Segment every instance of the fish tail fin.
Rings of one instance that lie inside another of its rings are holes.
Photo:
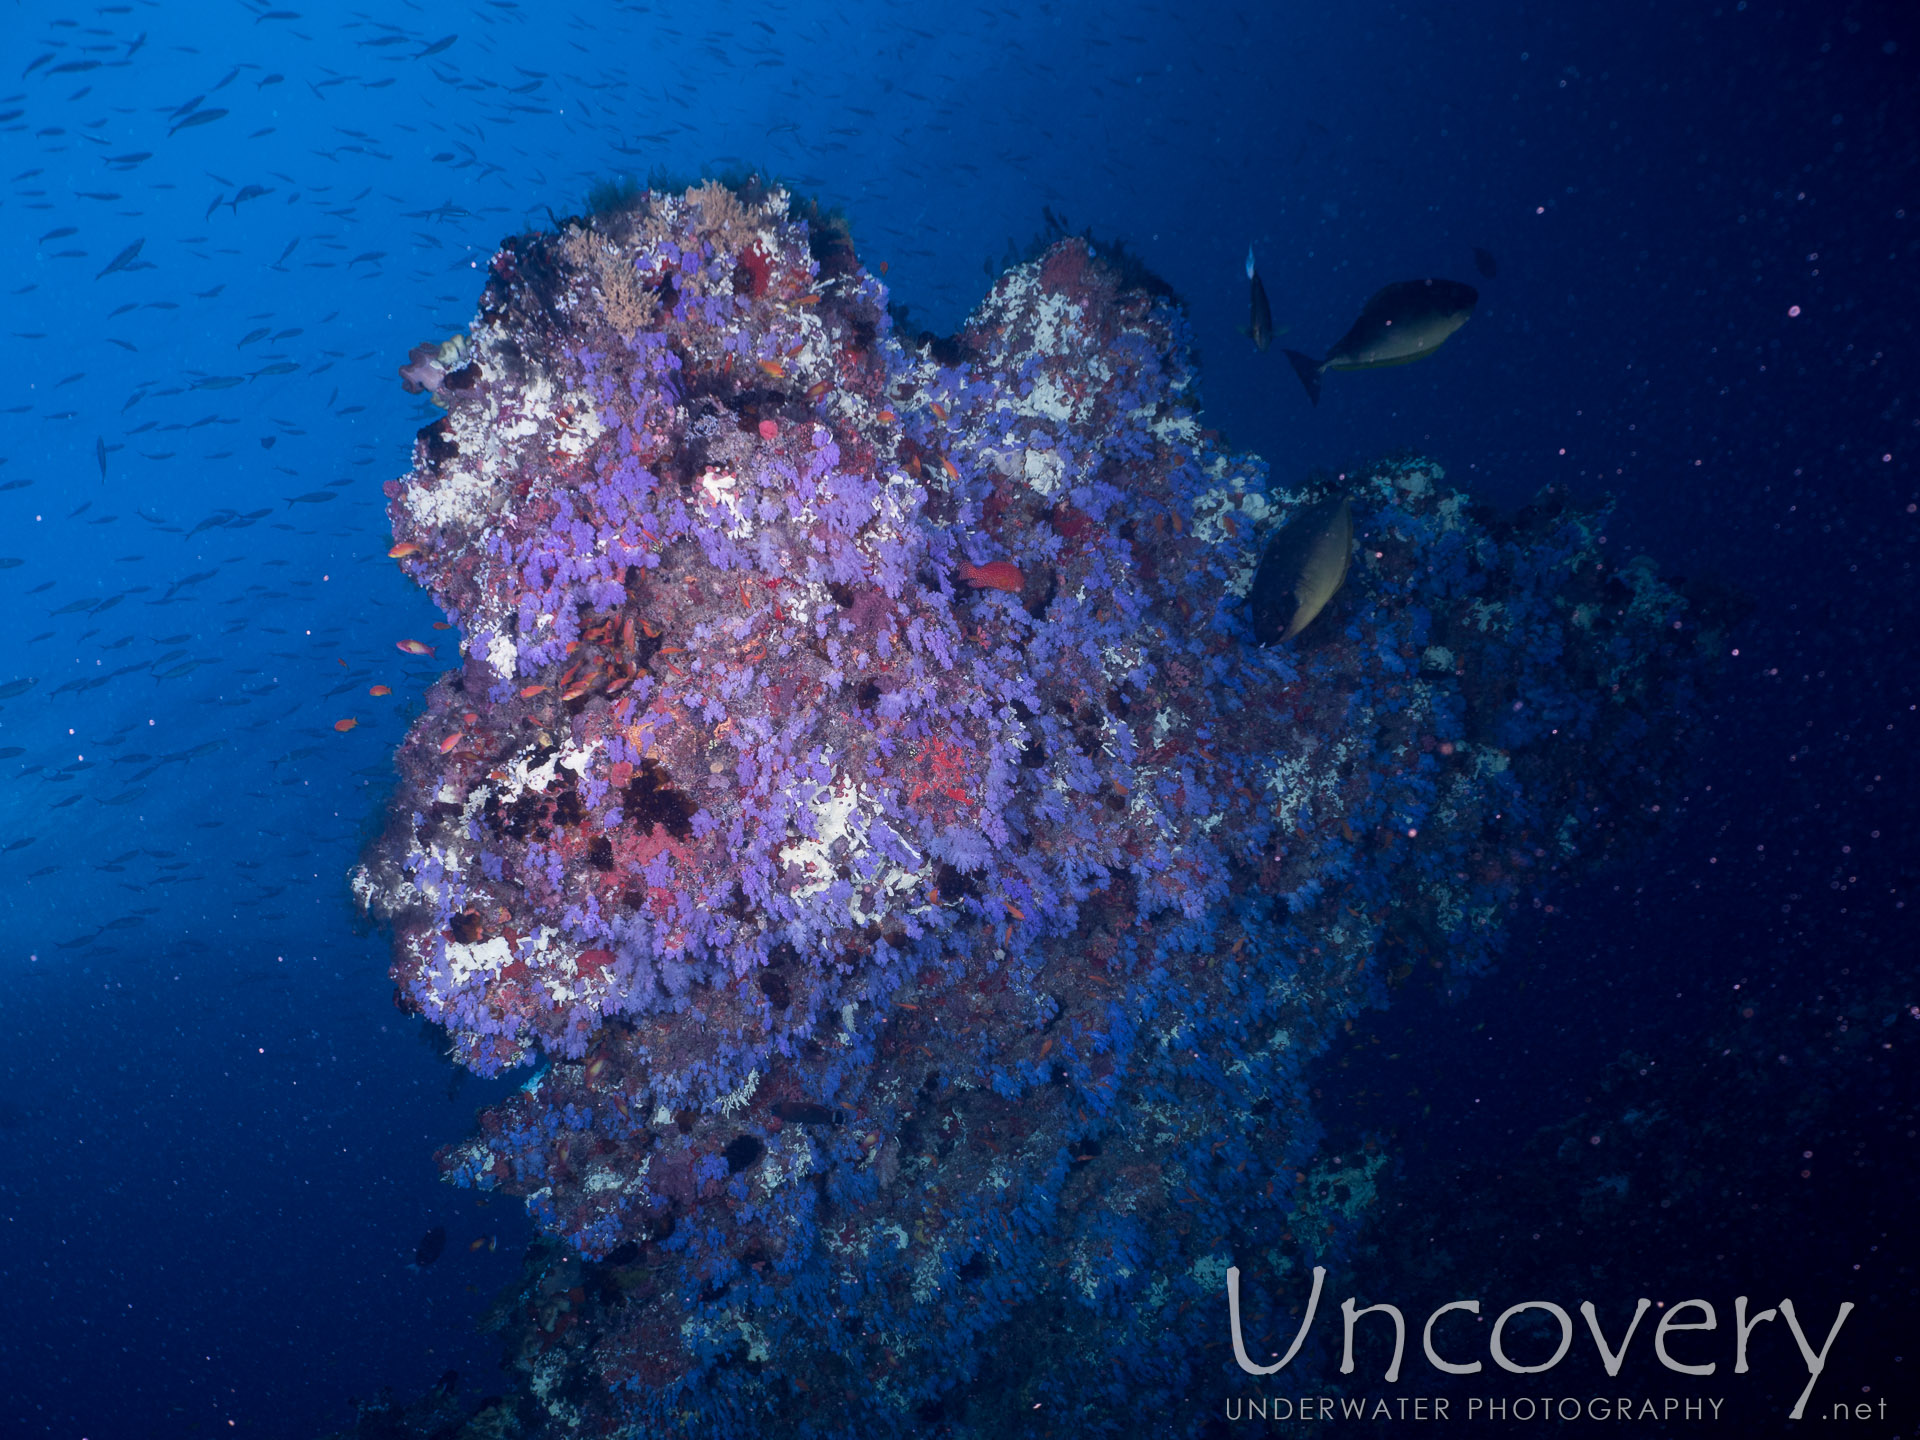
[[[1322,378],[1322,365],[1310,357],[1297,351],[1289,349],[1284,351],[1306,390],[1311,402],[1316,406],[1320,397]]]

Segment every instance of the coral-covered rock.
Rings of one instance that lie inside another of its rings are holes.
[[[645,1415],[703,1433],[743,1425],[875,1433],[935,1412],[999,1434],[1041,1399],[1172,1404],[1220,1337],[1220,1280],[1235,1255],[1286,1250],[1297,1171],[1314,1144],[1302,1068],[1344,1020],[1420,970],[1483,967],[1508,916],[1550,872],[1647,823],[1647,795],[1671,765],[1702,640],[1683,599],[1645,564],[1608,565],[1595,514],[1552,494],[1511,522],[1487,517],[1416,458],[1290,492],[1200,426],[1184,318],[1162,286],[1075,238],[1004,274],[957,338],[905,348],[843,228],[794,211],[781,191],[711,184],[510,241],[497,253],[469,343],[408,367],[448,413],[420,434],[413,473],[387,488],[402,561],[461,631],[465,665],[439,680],[404,745],[390,823],[354,878],[360,901],[392,924],[399,1000],[449,1030],[461,1061],[483,1072],[537,1060],[536,1076],[442,1161],[455,1183],[516,1193],[561,1241],[528,1280],[517,1358],[556,1418],[604,1431]],[[1358,547],[1343,592],[1296,642],[1255,645],[1244,598],[1267,537],[1334,488],[1350,493]],[[988,1363],[998,1384],[957,1398]]]

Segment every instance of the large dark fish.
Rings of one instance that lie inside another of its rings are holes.
[[[1343,584],[1353,540],[1351,509],[1346,496],[1337,496],[1305,508],[1271,537],[1256,571],[1249,593],[1255,639],[1263,646],[1295,637],[1316,617]]]
[[[1431,354],[1470,317],[1479,295],[1472,287],[1443,278],[1391,283],[1370,298],[1356,322],[1320,362],[1292,349],[1285,352],[1313,402],[1317,405],[1323,372],[1383,368],[1411,363]]]
[[[1253,251],[1250,245],[1246,263],[1246,272],[1250,285],[1250,307],[1248,324],[1243,331],[1262,353],[1268,349],[1273,333],[1271,309],[1263,284],[1257,273]]]
[[[433,1264],[444,1251],[446,1240],[446,1231],[444,1226],[435,1226],[424,1235],[417,1246],[414,1263],[418,1267],[424,1268]]]

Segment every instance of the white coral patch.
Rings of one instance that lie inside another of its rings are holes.
[[[1224,459],[1208,467],[1210,476],[1224,482],[1196,496],[1193,505],[1192,534],[1199,542],[1215,547],[1234,546],[1245,558],[1245,563],[1236,566],[1226,579],[1226,590],[1237,598],[1244,599],[1251,589],[1260,550],[1250,542],[1273,521],[1277,508],[1267,494],[1247,488],[1247,475],[1232,472]]]
[[[1170,446],[1191,446],[1197,442],[1200,428],[1196,419],[1190,412],[1179,412],[1151,422],[1150,427],[1157,439]]]
[[[584,393],[574,392],[566,396],[557,423],[557,431],[552,448],[572,457],[580,456],[595,443],[605,431],[592,399]]]
[[[814,818],[815,838],[797,840],[781,850],[781,861],[798,868],[803,878],[792,892],[794,899],[806,899],[827,889],[837,876],[829,850],[836,841],[845,840],[851,846],[865,842],[865,818],[859,810],[857,788],[849,781],[844,780],[832,789],[816,790],[810,803]]]
[[[1199,1258],[1192,1266],[1189,1273],[1204,1292],[1224,1290],[1226,1273],[1232,1262],[1229,1255],[1207,1255]]]
[[[699,479],[699,497],[702,508],[711,515],[722,511],[727,517],[724,528],[729,537],[736,540],[746,539],[755,532],[742,501],[739,478],[731,473],[710,468]]]
[[[480,942],[465,944],[449,941],[446,946],[446,961],[451,990],[459,990],[475,975],[491,977],[503,970],[514,959],[510,946],[504,938],[496,936]]]
[[[1444,479],[1444,470],[1438,465],[1429,463],[1395,470],[1392,476],[1394,485],[1411,497],[1421,497],[1432,493],[1435,484]]]
[[[1240,507],[1244,514],[1256,525],[1264,525],[1273,517],[1274,509],[1267,496],[1258,492],[1249,491],[1243,494],[1240,499]]]
[[[620,1190],[626,1182],[611,1168],[601,1164],[596,1164],[589,1169],[583,1188],[590,1194]]]
[[[1267,524],[1274,512],[1274,508],[1265,494],[1245,489],[1245,477],[1233,474],[1225,484],[1201,493],[1194,498],[1192,532],[1195,539],[1210,545],[1217,546],[1248,537]]]
[[[509,804],[528,790],[543,794],[556,777],[557,769],[563,766],[583,776],[601,740],[597,738],[582,747],[565,746],[537,765],[533,763],[535,748],[530,746],[511,757],[503,764],[505,778],[498,782],[497,794],[501,805]],[[489,787],[475,787],[483,803]]]
[[[1300,754],[1279,758],[1267,772],[1265,786],[1277,796],[1276,817],[1283,829],[1292,830],[1298,824],[1302,808],[1312,797],[1320,782],[1309,760],[1319,743],[1312,737],[1304,737]]]
[[[431,486],[417,481],[406,488],[406,502],[416,529],[430,530],[452,525],[476,528],[488,515],[493,487],[479,476],[466,470],[442,469]]]
[[[1057,451],[1029,448],[1025,453],[1024,476],[1030,487],[1042,496],[1051,496],[1060,486],[1064,477],[1064,463]]]
[[[834,851],[838,845],[842,859],[851,862],[869,851],[870,832],[878,814],[878,802],[848,779],[842,778],[834,787],[815,789],[808,803],[814,818],[815,836],[788,843],[779,854],[784,864],[798,868],[799,878],[790,893],[799,902],[823,893],[840,878]],[[890,861],[860,880],[848,902],[848,917],[858,925],[877,919],[884,899],[910,892],[926,877],[927,869],[916,855],[914,866],[903,865]],[[892,838],[895,845],[906,849],[904,840],[895,833]]]
[[[914,1301],[919,1304],[925,1304],[940,1292],[944,1266],[943,1261],[944,1251],[943,1247],[932,1247],[923,1252],[916,1261],[911,1291]]]
[[[1056,352],[1083,334],[1083,310],[1065,296],[1055,293],[1046,296],[1039,305],[1035,323],[1034,342],[1036,348],[1045,352]]]
[[[528,750],[512,757],[507,764],[507,778],[501,789],[501,799],[503,804],[517,798],[525,789],[543,793],[553,780],[558,762],[558,755],[550,756],[538,766],[530,764],[532,751]]]
[[[754,1068],[736,1089],[720,1097],[716,1103],[716,1108],[721,1115],[730,1117],[748,1104],[757,1090],[760,1079],[758,1071]]]
[[[764,1160],[758,1168],[762,1190],[769,1199],[781,1185],[803,1179],[813,1170],[812,1145],[800,1127],[793,1126],[769,1139]]]
[[[514,679],[517,666],[517,649],[513,641],[506,636],[496,633],[487,646],[485,658],[489,666],[504,680]]]
[[[1069,393],[1062,384],[1050,375],[1041,374],[1034,379],[1030,393],[1015,405],[1018,412],[1043,418],[1059,423],[1071,422],[1074,418],[1074,406]]]
[[[571,746],[564,748],[556,757],[558,764],[575,772],[576,776],[583,776],[594,752],[602,742],[602,738],[596,738],[583,747],[576,748]]]
[[[551,416],[554,391],[552,378],[544,374],[535,374],[529,380],[521,394],[518,406],[518,418],[509,421],[503,416],[497,424],[495,433],[506,439],[523,439],[538,433],[541,421]]]

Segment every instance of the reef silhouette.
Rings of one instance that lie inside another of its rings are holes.
[[[534,1077],[440,1160],[454,1184],[520,1195],[545,1236],[497,1318],[525,1384],[517,1423],[567,1432],[883,1434],[941,1420],[962,1434],[1201,1421],[1187,1398],[1224,1378],[1226,1268],[1337,1249],[1343,1221],[1298,1199],[1317,1137],[1306,1065],[1353,1015],[1404,985],[1473,975],[1551,878],[1651,829],[1719,639],[1648,560],[1612,563],[1599,510],[1552,491],[1512,518],[1479,508],[1420,456],[1287,488],[1202,426],[1187,321],[1167,287],[1078,236],[1004,272],[957,336],[902,342],[844,224],[752,181],[637,193],[497,251],[470,335],[417,348],[402,376],[446,408],[388,494],[399,561],[459,628],[463,664],[437,681],[398,755],[400,787],[352,882],[362,906],[391,925],[397,1002],[447,1029],[458,1061],[484,1074],[534,1063]],[[1347,495],[1357,545],[1339,594],[1297,640],[1260,646],[1245,599],[1267,539],[1305,507]]]

